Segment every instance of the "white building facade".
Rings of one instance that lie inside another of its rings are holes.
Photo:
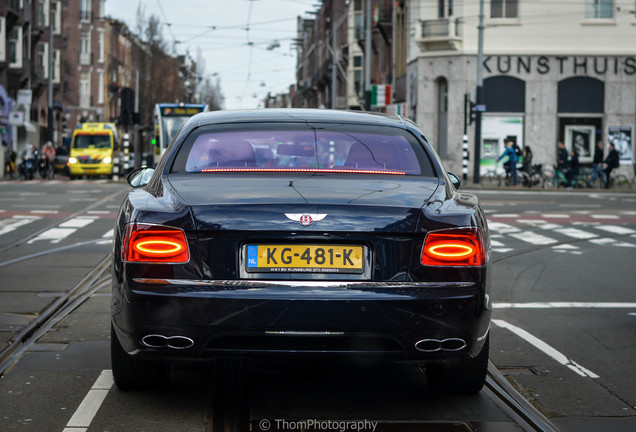
[[[591,164],[596,143],[601,140],[606,146],[612,141],[621,155],[621,171],[633,177],[633,149],[636,127],[636,0],[572,0],[557,2],[546,0],[484,0],[485,28],[484,32],[483,97],[486,108],[482,118],[481,151],[481,173],[503,152],[504,141],[514,140],[520,147],[531,146],[535,163],[555,164],[557,141],[563,141],[568,148],[577,148],[582,165]],[[407,2],[410,34],[407,53],[408,69],[407,114],[423,128],[451,171],[462,173],[462,137],[467,132],[470,151],[469,177],[473,177],[474,151],[474,123],[465,129],[465,95],[475,94],[477,75],[479,1],[454,2],[450,0],[412,0]]]

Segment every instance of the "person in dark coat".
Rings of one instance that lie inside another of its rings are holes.
[[[557,155],[557,162],[556,169],[562,172],[566,171],[568,167],[568,152],[563,142],[559,140],[558,144]]]
[[[610,177],[612,170],[619,166],[619,155],[615,148],[614,144],[610,142],[609,147],[610,150],[604,162],[604,170],[606,178],[605,184],[605,188],[610,188]]]
[[[567,187],[571,188],[573,186],[573,182],[576,177],[580,171],[580,166],[578,152],[573,149],[570,158],[568,162],[568,167],[566,175],[567,181]]]
[[[604,147],[602,141],[598,141],[597,146],[595,150],[593,162],[592,175],[588,182],[588,186],[592,187],[597,176],[601,178],[605,186],[606,180],[605,174],[603,170],[603,159]]]

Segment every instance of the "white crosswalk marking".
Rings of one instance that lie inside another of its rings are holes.
[[[624,235],[635,234],[636,232],[636,231],[633,230],[625,227],[613,225],[600,225],[595,227],[595,228],[615,234]]]
[[[557,243],[558,241],[552,238],[544,236],[540,234],[529,231],[520,232],[510,233],[510,236],[531,244],[536,245],[547,245]]]
[[[38,241],[49,241],[52,243],[58,243],[68,237],[79,229],[87,226],[95,221],[98,218],[94,216],[78,216],[60,224],[59,226],[47,230],[41,233],[36,237],[28,241],[28,245]]]
[[[517,232],[521,231],[520,229],[511,225],[503,223],[497,222],[493,222],[489,221],[488,224],[489,230],[491,230],[499,234],[503,234]]]
[[[15,216],[10,219],[3,221],[0,227],[0,235],[2,235],[13,231],[22,226],[24,226],[42,218],[39,216]]]
[[[589,239],[599,237],[595,234],[575,228],[562,228],[554,230],[555,231],[572,238],[581,239]]]

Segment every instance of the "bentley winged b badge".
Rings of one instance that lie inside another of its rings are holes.
[[[324,219],[328,214],[318,214],[296,213],[285,213],[286,217],[291,220],[299,223],[303,226],[309,226],[316,222]]]

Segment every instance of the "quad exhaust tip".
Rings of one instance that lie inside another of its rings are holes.
[[[465,348],[467,345],[466,341],[460,338],[448,338],[444,339],[424,339],[419,341],[415,343],[415,347],[418,351],[432,353],[430,352],[447,351],[459,351]]]
[[[144,336],[141,340],[142,344],[150,348],[167,348],[179,350],[184,349],[190,348],[194,345],[194,341],[190,338],[185,336],[168,336],[157,334],[152,334]]]

